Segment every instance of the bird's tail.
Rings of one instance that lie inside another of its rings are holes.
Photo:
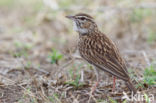
[[[134,95],[137,91],[135,87],[133,85],[131,81],[131,80],[127,81],[126,80],[126,84],[130,91],[134,93]]]

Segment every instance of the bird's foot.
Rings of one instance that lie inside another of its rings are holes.
[[[99,84],[99,81],[97,81],[93,87],[92,85],[91,94],[93,94]]]

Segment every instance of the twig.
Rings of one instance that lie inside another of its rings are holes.
[[[26,88],[18,84],[16,84],[16,82],[12,80],[7,78],[8,77],[2,76],[3,78],[9,81],[14,85],[21,87],[23,90],[28,91]],[[28,92],[28,94],[30,97],[34,97],[39,98],[35,96],[32,92]]]
[[[50,73],[46,71],[45,70],[35,66],[32,66],[32,69],[34,69],[43,73],[48,74]]]
[[[81,75],[80,82],[83,82],[84,80],[84,72],[85,71],[81,70]]]
[[[148,66],[150,66],[151,65],[149,60],[145,51],[142,51],[142,53]]]

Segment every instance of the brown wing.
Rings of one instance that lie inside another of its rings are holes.
[[[94,37],[87,38],[84,42],[85,45],[84,46],[80,48],[80,53],[82,57],[90,63],[103,70],[110,73],[115,76],[124,80],[128,80],[129,78],[129,76],[128,76],[125,64],[119,53],[117,49],[111,40],[110,40],[104,35],[100,36],[102,37],[98,37],[94,38],[96,37],[92,38]]]

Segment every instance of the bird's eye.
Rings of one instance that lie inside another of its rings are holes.
[[[85,20],[85,17],[82,17],[79,19],[84,20]]]

